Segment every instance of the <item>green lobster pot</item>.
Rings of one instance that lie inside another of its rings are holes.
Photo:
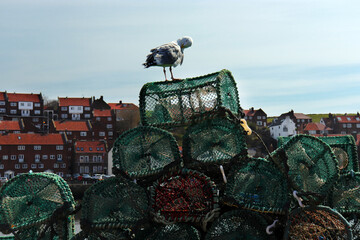
[[[240,107],[239,99],[235,81],[230,71],[226,70],[221,71],[203,76],[176,81],[153,82],[145,84],[142,88],[140,94],[140,113],[142,125],[161,126],[173,126],[186,124],[195,119],[200,118],[208,113],[215,112],[221,108],[225,108],[231,111],[234,115],[238,116],[242,114],[242,110]]]

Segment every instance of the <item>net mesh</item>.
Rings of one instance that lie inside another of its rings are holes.
[[[217,118],[213,119],[209,119],[193,125],[188,128],[183,139],[183,154],[185,163],[190,168],[200,164],[223,163],[228,163],[232,160],[243,156],[247,156],[247,150],[244,130],[239,123],[226,118]]]
[[[74,236],[71,240],[127,240],[131,239],[129,235],[128,231],[121,229],[105,229],[101,231],[91,231],[89,232],[81,231]]]
[[[152,226],[152,229],[145,235],[136,235],[135,233],[135,239],[138,240],[165,240],[163,239],[170,240],[200,240],[200,234],[198,230],[194,227],[188,224],[182,223],[175,223],[177,224],[173,224],[158,226]]]
[[[283,239],[334,239],[338,240],[343,239],[349,240],[352,239],[352,235],[351,230],[349,224],[339,213],[334,211],[327,207],[321,206],[311,207],[300,208],[293,210],[290,214],[287,222],[286,231],[286,237]]]
[[[274,162],[277,166],[284,174],[289,182],[290,187],[294,190],[298,191],[304,201],[313,204],[317,204],[321,203],[330,191],[335,183],[338,179],[339,175],[338,161],[336,159],[334,154],[328,144],[325,143],[317,138],[306,135],[297,135],[293,137],[285,144],[272,153],[268,159]]]
[[[0,191],[1,216],[2,222],[1,227],[1,231],[6,233],[13,232],[15,236],[30,235],[34,238],[40,236],[36,235],[47,231],[47,234],[54,234],[57,236],[68,237],[72,236],[74,227],[74,222],[69,220],[68,215],[72,213],[75,209],[75,202],[69,186],[62,178],[55,174],[49,173],[29,173],[16,176],[3,185]],[[21,239],[33,239],[29,238],[21,237]]]
[[[145,84],[142,88],[140,94],[140,111],[141,121],[143,125],[161,126],[168,125],[179,125],[186,124],[195,119],[209,112],[216,111],[220,106],[230,110],[233,114],[238,115],[243,114],[239,102],[238,94],[235,81],[230,71],[226,70],[194,78],[188,78],[183,80],[177,81],[154,82]]]
[[[145,189],[129,180],[119,177],[115,177],[106,179],[95,184],[86,190],[83,198],[81,220],[81,229],[113,229],[134,227],[138,222],[146,218],[148,211],[148,198]]]
[[[356,213],[360,214],[360,173],[358,172],[356,173],[350,173],[341,175],[329,197],[331,197],[329,201],[331,206],[339,212],[343,214],[344,213]]]
[[[332,149],[339,163],[340,174],[346,173],[352,171],[359,172],[359,166],[357,150],[355,139],[352,135],[346,135],[344,136],[323,136],[317,137],[321,140],[328,144]],[[278,141],[278,146],[284,145],[288,141],[290,140],[290,137],[280,137]]]
[[[253,158],[246,164],[234,167],[229,174],[225,192],[225,199],[231,205],[268,213],[285,214],[288,208],[289,201],[288,192],[288,185],[285,177],[272,163],[260,158]]]
[[[255,239],[260,240],[264,239],[268,240],[275,239],[272,235],[268,235],[266,232],[266,228],[268,225],[267,221],[259,213],[251,211],[245,210],[232,210],[234,211],[229,211],[223,214],[213,222],[205,237],[205,240],[253,240]]]
[[[162,220],[169,222],[192,222],[209,221],[210,216],[218,209],[218,192],[215,185],[208,177],[201,173],[196,171],[185,169],[183,169],[178,171],[172,172],[164,176],[154,183],[151,193],[151,207],[156,221],[163,222]]]
[[[118,137],[114,144],[113,151],[113,162],[114,168],[132,178],[141,178],[158,174],[162,172],[165,167],[173,166],[179,166],[181,163],[181,159],[177,143],[172,134],[164,130],[158,128],[146,126],[141,126],[130,130]]]

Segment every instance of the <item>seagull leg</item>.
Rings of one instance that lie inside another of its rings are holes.
[[[172,69],[171,65],[170,67],[171,78],[174,82],[174,80],[180,80],[182,79],[177,79],[173,77]]]
[[[165,66],[164,68],[163,66],[163,70],[165,77],[165,81],[167,81],[166,72]]]

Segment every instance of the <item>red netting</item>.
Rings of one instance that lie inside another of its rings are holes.
[[[214,184],[209,178],[198,172],[184,169],[164,177],[154,184],[154,187],[152,193],[152,209],[156,216],[162,217],[168,221],[180,222],[187,221],[197,222],[201,221],[210,213],[217,208],[218,194]]]

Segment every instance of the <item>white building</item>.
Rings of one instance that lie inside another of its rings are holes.
[[[269,127],[270,129],[270,133],[272,137],[273,138],[277,140],[279,136],[280,137],[286,137],[296,135],[296,126],[289,116],[285,116],[287,117],[284,119],[279,120],[277,119],[273,121]]]

